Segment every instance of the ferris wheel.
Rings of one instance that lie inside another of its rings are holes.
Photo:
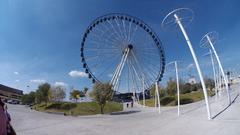
[[[160,40],[156,34],[149,26],[139,19],[125,14],[107,14],[96,19],[89,25],[86,31],[83,36],[81,44],[81,60],[86,73],[88,74],[88,78],[92,79],[92,83],[99,82],[110,82],[112,85],[114,90],[119,92],[123,92],[142,91],[142,89],[146,90],[152,87],[156,82],[161,81],[164,72],[165,62],[164,50],[162,44]]]

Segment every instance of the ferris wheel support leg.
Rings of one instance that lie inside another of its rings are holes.
[[[221,72],[219,67],[219,81],[220,93],[221,97],[222,95],[222,77],[220,72]]]
[[[142,87],[143,91],[142,89],[143,100],[143,107],[145,107],[145,86],[144,79],[142,80],[143,82],[142,81],[143,89]]]
[[[155,88],[157,96],[158,106],[158,113],[161,113],[161,109],[160,100],[160,96],[158,86],[158,82],[155,83]]]
[[[176,73],[177,87],[177,91],[178,105],[178,116],[180,116],[180,96],[179,83],[178,70],[177,60],[176,62],[175,60],[175,69]]]
[[[118,73],[121,63],[120,61],[120,63],[117,67],[110,82],[112,84],[115,80],[117,72]],[[121,61],[122,61],[122,60],[121,59]]]
[[[215,49],[215,47],[214,47],[212,42],[209,36],[207,34],[207,39],[213,51],[213,53],[214,53],[217,60],[218,64],[220,68],[221,74],[222,74],[226,89],[228,97],[229,103],[230,105],[231,103],[231,96],[230,95],[228,83],[229,83],[228,80],[228,79],[225,74],[220,60]]]
[[[211,114],[209,106],[208,96],[205,83],[203,78],[201,70],[199,65],[198,60],[195,53],[191,43],[187,34],[180,20],[177,15],[178,14],[174,14],[174,16],[176,20],[176,21],[180,28],[185,38],[191,52],[195,63],[196,67],[198,71],[198,72],[201,82],[204,94],[205,101],[206,105],[207,111],[208,120],[211,120]]]
[[[117,77],[122,66],[125,56],[125,53],[122,57],[121,61],[120,61],[119,65],[118,65],[116,70],[111,81],[111,83],[115,83]]]
[[[115,90],[116,90],[118,82],[119,82],[119,79],[121,75],[121,73],[123,69],[125,64],[130,50],[127,48],[125,53],[124,54],[120,63],[116,71],[116,73],[113,79],[112,80],[111,84],[112,84]]]
[[[209,49],[210,53],[212,66],[213,68],[214,81],[214,85],[215,89],[214,87],[215,93],[215,100],[217,100],[217,94],[218,96],[217,91],[217,87],[216,76],[215,65],[212,53],[211,49]]]
[[[154,96],[155,104],[155,109],[157,109],[157,96],[156,87],[155,89],[155,90],[154,94],[155,92]]]

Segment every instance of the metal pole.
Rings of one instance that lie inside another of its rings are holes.
[[[209,36],[207,34],[207,39],[209,43],[210,44],[213,51],[217,60],[219,66],[223,77],[226,89],[228,96],[229,104],[231,104],[231,99],[229,91],[228,82],[228,80],[224,72],[222,65],[218,56],[216,52],[215,47],[214,47],[212,42]]]
[[[176,75],[177,87],[177,91],[178,105],[178,117],[180,114],[180,95],[179,84],[178,71],[177,61],[175,61],[175,67]]]
[[[203,79],[202,73],[200,67],[196,56],[193,48],[186,32],[180,20],[176,14],[174,14],[175,20],[176,18],[177,23],[179,26],[185,38],[191,52],[195,63],[196,67],[198,71],[199,76],[201,81],[202,86],[205,100],[207,111],[208,118],[210,121],[211,117],[210,109],[209,107],[208,96],[204,80]]]
[[[217,87],[216,78],[215,65],[212,53],[211,49],[209,49],[211,58],[211,62],[212,64],[214,77],[215,89],[215,96],[217,99]]]
[[[155,83],[155,84],[157,96],[158,106],[158,112],[161,113],[161,109],[160,100],[160,96],[158,86],[158,82]]]

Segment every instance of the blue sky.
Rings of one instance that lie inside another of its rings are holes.
[[[158,35],[164,46],[167,62],[174,60],[180,60],[184,62],[182,68],[185,68],[193,62],[192,58],[186,43],[180,30],[172,31],[167,31],[162,29],[160,24],[166,14],[176,8],[183,7],[191,8],[195,14],[193,22],[186,28],[195,49],[205,76],[212,76],[210,64],[210,58],[201,56],[208,51],[199,47],[199,41],[204,34],[210,31],[218,31],[220,40],[215,46],[219,54],[225,69],[233,69],[238,71],[240,67],[236,65],[240,59],[238,51],[239,51],[240,19],[239,15],[240,11],[240,1],[236,0],[198,0],[177,0],[173,1],[165,0],[140,0],[136,1],[124,0],[119,1],[107,0],[88,0],[86,1],[78,0],[2,0],[0,2],[0,83],[6,85],[16,88],[22,89],[26,92],[36,89],[37,85],[41,82],[47,81],[52,84],[66,84],[68,88],[73,87],[81,89],[85,86],[92,88],[91,81],[80,71],[83,71],[80,59],[80,43],[84,32],[89,24],[97,17],[109,13],[126,13],[144,20]],[[166,74],[165,80],[172,74]],[[27,88],[28,84],[31,88]]]

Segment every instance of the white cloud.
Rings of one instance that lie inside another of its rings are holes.
[[[16,80],[14,81],[19,82],[21,80]]]
[[[192,63],[188,65],[187,68],[188,69],[195,67],[194,66],[194,64]]]
[[[16,75],[20,75],[18,74],[20,73],[15,71],[14,74]]]
[[[68,85],[66,83],[62,82],[54,82],[56,83],[53,85],[58,86],[66,87]]]
[[[45,83],[47,81],[43,79],[32,79],[34,80],[30,80],[30,82],[35,83],[42,84],[40,83]]]
[[[88,76],[85,72],[74,70],[73,70],[69,72],[69,75],[72,77],[87,77]]]

